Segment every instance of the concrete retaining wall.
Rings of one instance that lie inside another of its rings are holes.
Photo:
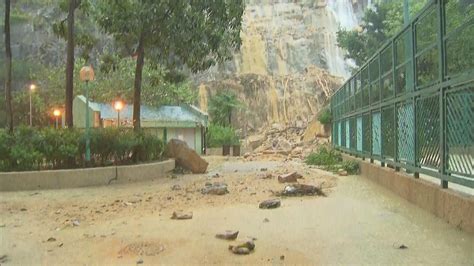
[[[455,191],[451,189],[444,189],[439,185],[430,182],[425,180],[415,178],[402,172],[397,172],[393,169],[381,166],[357,159],[360,163],[361,175],[391,190],[403,198],[443,219],[449,223],[465,231],[474,233],[474,196]],[[344,155],[344,159],[350,159],[354,160],[354,158],[349,156]]]
[[[139,181],[150,180],[160,177],[164,177],[166,173],[175,168],[175,160],[167,160],[162,162],[125,166],[119,166],[78,169],[58,170],[19,172],[0,173],[0,191],[14,191],[25,190],[48,189],[53,189],[72,188],[94,186],[99,186],[117,183],[123,183]]]

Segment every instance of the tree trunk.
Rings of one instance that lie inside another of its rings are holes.
[[[10,0],[5,0],[5,22],[4,26],[5,38],[6,65],[5,70],[6,68],[5,83],[5,93],[7,120],[7,124],[9,132],[13,134],[13,115],[11,83],[12,83],[12,57],[10,35]]]
[[[143,34],[141,34],[137,50],[137,60],[135,74],[134,88],[133,111],[133,123],[134,131],[138,131],[140,128],[140,117],[141,95],[142,73],[143,72],[144,60],[145,53],[144,48],[144,38]]]
[[[68,23],[67,32],[67,54],[66,77],[66,90],[65,113],[65,117],[66,127],[71,128],[73,127],[73,115],[72,111],[73,99],[73,88],[74,66],[74,45],[75,47],[74,38],[74,13],[76,6],[76,0],[69,0],[69,5],[67,23]]]

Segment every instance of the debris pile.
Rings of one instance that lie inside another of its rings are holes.
[[[270,128],[262,128],[259,133],[248,137],[247,138],[244,144],[248,150],[253,150],[243,155],[245,160],[250,161],[254,160],[257,156],[266,155],[273,155],[286,156],[288,160],[295,159],[303,159],[318,148],[320,146],[329,143],[330,130],[326,127],[322,125],[315,119],[309,123],[302,120],[298,120],[293,123],[282,124],[278,123],[273,124]]]

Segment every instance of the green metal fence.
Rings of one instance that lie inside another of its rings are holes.
[[[414,173],[417,178],[421,172],[438,178],[445,189],[451,181],[474,189],[474,0],[432,0],[409,24],[387,43],[354,75],[331,97],[331,106],[333,117],[333,145],[338,149],[356,156],[382,161],[382,165],[388,164],[394,166],[396,170],[403,168]]]

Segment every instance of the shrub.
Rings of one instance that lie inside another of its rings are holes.
[[[83,130],[73,129],[56,129],[46,128],[41,130],[25,127],[18,127],[12,136],[5,131],[0,129],[0,171],[20,171],[46,169],[63,169],[80,167],[84,166],[85,142],[85,135]],[[127,164],[131,162],[132,154],[135,153],[136,161],[148,161],[161,159],[163,154],[164,145],[161,139],[154,135],[141,132],[136,135],[133,131],[126,129],[106,128],[104,129],[92,129],[90,133],[91,147],[91,162],[92,166],[98,166],[109,165],[113,163],[120,164]]]
[[[340,153],[333,149],[329,149],[325,147],[321,147],[316,153],[313,153],[308,156],[305,160],[306,164],[312,165],[316,165],[327,166],[336,164],[342,161],[342,157]]]
[[[318,117],[319,122],[324,125],[327,125],[332,123],[332,115],[329,108],[327,107],[324,108],[324,109],[319,112]]]

